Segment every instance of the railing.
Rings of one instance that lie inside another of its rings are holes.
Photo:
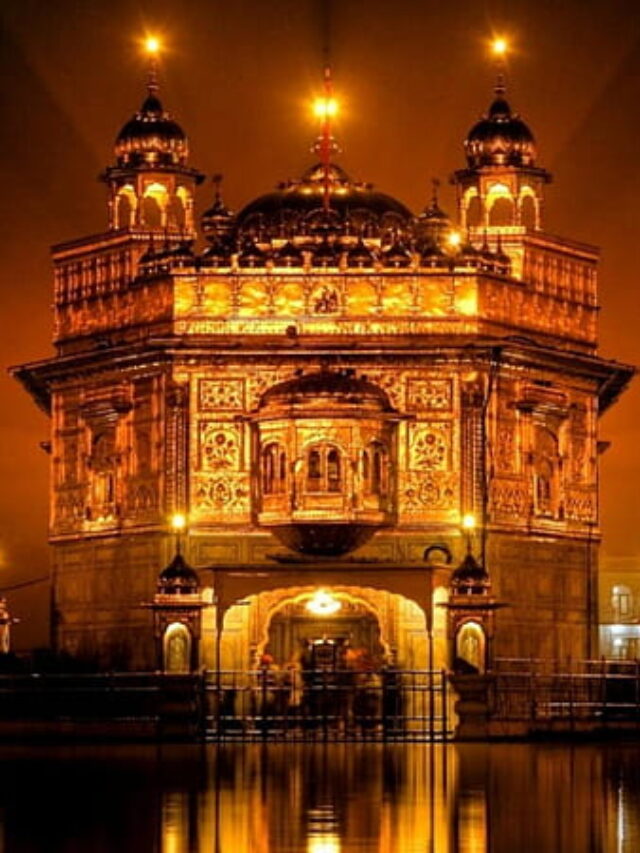
[[[387,669],[375,671],[331,670],[277,670],[266,669],[249,672],[243,671],[209,672],[205,674],[205,730],[207,738],[221,740],[319,741],[433,741],[451,737],[447,674],[443,671],[412,671]]]
[[[634,723],[640,726],[640,661],[587,660],[583,661],[559,661],[515,659],[502,659],[495,664],[490,713],[492,718],[507,721],[529,721],[542,724],[560,721],[571,723]]]

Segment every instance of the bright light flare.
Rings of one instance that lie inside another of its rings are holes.
[[[322,120],[336,116],[338,112],[338,103],[336,99],[332,97],[322,97],[315,100],[313,104],[313,111],[315,116]]]
[[[463,529],[467,530],[471,530],[475,529],[476,525],[476,520],[473,514],[468,513],[463,515],[462,520],[462,525]]]
[[[342,605],[341,602],[324,590],[318,590],[313,595],[306,603],[305,608],[313,614],[322,616],[331,615],[339,611]]]
[[[174,531],[178,532],[184,530],[187,524],[187,520],[186,516],[182,513],[175,513],[171,518],[171,526]]]
[[[509,49],[509,43],[505,38],[501,37],[497,37],[493,39],[491,45],[491,49],[493,54],[498,57],[504,57],[507,53]]]
[[[449,246],[454,249],[458,248],[461,243],[461,236],[459,232],[455,231],[451,231],[447,236],[447,242]]]
[[[162,45],[160,40],[157,36],[150,35],[145,38],[144,43],[144,48],[147,53],[154,56],[160,52]]]

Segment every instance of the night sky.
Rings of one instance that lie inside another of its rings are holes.
[[[162,36],[168,45],[161,66],[161,99],[189,134],[193,164],[209,175],[223,172],[225,200],[234,210],[284,178],[297,176],[310,161],[309,148],[316,130],[308,102],[320,86],[323,51],[323,16],[317,0],[139,0],[1,0],[0,219],[1,226],[0,341],[0,583],[2,587],[46,573],[47,458],[38,443],[48,438],[47,420],[4,368],[49,355],[52,323],[49,245],[104,230],[106,223],[105,189],[95,178],[113,160],[112,145],[117,131],[138,107],[144,95],[145,63],[136,40],[149,30]],[[490,102],[494,74],[485,43],[494,31],[513,40],[508,77],[508,99],[529,123],[538,140],[538,162],[555,175],[547,196],[546,231],[600,246],[603,251],[600,284],[602,354],[627,362],[639,364],[637,271],[640,267],[640,11],[638,0],[510,0],[506,3],[477,0],[333,0],[329,31],[335,88],[343,107],[337,133],[343,150],[340,161],[354,178],[371,181],[418,212],[427,204],[432,176],[442,179],[442,205],[453,213],[453,195],[446,178],[464,164],[462,138]],[[613,442],[602,464],[602,517],[607,555],[640,555],[640,449],[636,424],[640,416],[640,379],[602,421],[601,439]],[[14,634],[17,646],[46,642],[46,586],[10,594],[12,609],[23,621]],[[213,195],[209,181],[200,189],[200,211]]]

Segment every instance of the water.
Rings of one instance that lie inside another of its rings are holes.
[[[640,850],[640,754],[636,745],[418,745],[332,744],[328,745],[216,746],[14,747],[0,749],[0,853],[43,851],[50,853],[129,853],[350,853],[364,850],[379,853],[575,853],[630,853]]]

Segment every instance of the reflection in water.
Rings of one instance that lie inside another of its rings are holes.
[[[363,850],[379,853],[553,853],[629,853],[640,849],[640,777],[635,746],[481,745],[436,745],[327,744],[315,745],[36,748],[3,748],[0,752],[0,835],[2,852],[97,853],[352,853]]]

